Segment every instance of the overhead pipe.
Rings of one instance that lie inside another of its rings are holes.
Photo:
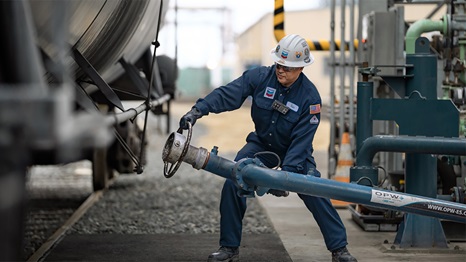
[[[275,0],[274,15],[274,35],[278,43],[284,36],[286,36],[284,28],[284,0]],[[332,41],[326,40],[319,40],[315,41],[306,39],[311,51],[329,51],[331,46]],[[341,40],[334,40],[335,48],[339,50],[341,49]],[[354,38],[353,43],[355,50],[357,50],[359,41]],[[349,42],[344,42],[345,44],[344,50],[349,50]]]
[[[162,160],[166,163],[184,162],[190,164],[196,169],[203,169],[217,175],[235,182],[241,195],[252,197],[256,194],[261,197],[271,188],[299,193],[300,194],[316,196],[363,204],[375,207],[397,210],[410,213],[450,220],[466,224],[466,205],[427,197],[397,192],[351,183],[340,182],[333,180],[320,178],[310,174],[306,175],[273,169],[269,169],[256,158],[245,158],[236,162],[217,156],[217,147],[214,147],[210,153],[204,148],[198,148],[190,145],[182,134],[172,133],[169,137],[163,150]],[[184,157],[180,157],[185,150]]]

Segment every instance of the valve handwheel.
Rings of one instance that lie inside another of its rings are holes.
[[[188,132],[186,140],[182,151],[177,161],[170,166],[170,168],[168,168],[169,162],[164,159],[164,175],[167,179],[168,178],[172,177],[176,172],[180,166],[184,159],[186,155],[189,148],[192,134],[192,126],[190,122],[187,122],[188,126]],[[183,130],[182,128],[177,129],[177,133],[182,134]],[[173,136],[170,136],[169,141],[170,139]],[[163,150],[167,150],[166,148]],[[168,140],[167,143],[169,142]]]

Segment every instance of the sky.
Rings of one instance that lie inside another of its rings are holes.
[[[260,18],[269,13],[273,13],[275,0],[170,0],[170,6],[166,16],[165,23],[159,35],[160,48],[157,50],[157,54],[165,54],[174,58],[177,49],[178,57],[178,64],[180,68],[191,67],[204,67],[215,68],[222,57],[234,54],[234,50],[235,46],[231,44],[223,46],[222,31],[228,42],[234,41],[234,36],[239,34],[258,21]],[[314,8],[321,2],[312,0],[307,1],[299,0],[285,0],[285,11],[304,10]],[[175,16],[174,8],[176,2],[178,6],[178,32],[176,38],[174,26]],[[231,12],[222,11],[223,8],[229,8]],[[175,50],[175,39],[177,39],[178,45]]]

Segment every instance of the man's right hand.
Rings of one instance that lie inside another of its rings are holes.
[[[181,128],[185,130],[189,128],[188,126],[188,122],[191,123],[191,126],[195,126],[194,125],[197,119],[202,117],[202,113],[195,107],[193,107],[190,111],[185,114],[180,120],[180,124],[179,122],[180,128]]]

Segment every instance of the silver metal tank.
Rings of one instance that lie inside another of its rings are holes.
[[[66,44],[79,50],[83,55],[107,82],[114,80],[124,71],[117,62],[122,56],[129,62],[133,63],[149,48],[157,33],[159,14],[162,14],[162,22],[168,7],[168,0],[38,0],[30,0],[34,23],[36,27],[38,43],[44,53],[53,58],[56,54],[56,26],[61,21],[56,19],[58,6],[64,6],[66,11],[63,16],[68,24],[68,33],[65,37]],[[78,69],[70,54],[64,58],[65,63],[75,74],[76,79],[84,74]]]

